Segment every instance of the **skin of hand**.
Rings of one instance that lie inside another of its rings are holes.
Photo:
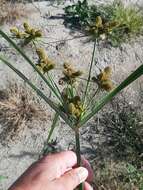
[[[22,175],[8,190],[61,190],[74,190],[79,184],[84,182],[84,190],[93,190],[93,189],[88,182],[91,182],[93,178],[93,172],[88,161],[83,158],[82,157],[83,167],[76,167],[77,162],[77,158],[75,153],[71,151],[65,151],[58,153],[49,155],[44,157],[40,160],[31,165]]]

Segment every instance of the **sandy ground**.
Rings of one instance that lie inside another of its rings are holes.
[[[32,25],[42,28],[45,36],[42,40],[47,50],[49,57],[55,60],[60,67],[65,60],[73,63],[76,67],[87,71],[91,58],[93,43],[91,42],[86,43],[86,38],[71,39],[77,36],[83,35],[78,32],[73,32],[69,29],[64,27],[61,15],[63,13],[62,6],[47,6],[48,2],[44,2],[35,4],[38,9],[33,7],[33,5],[27,6],[32,10],[27,19]],[[38,158],[45,140],[46,140],[48,127],[51,123],[50,119],[45,122],[33,121],[31,129],[27,128],[20,134],[16,141],[8,142],[6,143],[0,142],[0,175],[6,176],[8,178],[0,182],[0,190],[4,190],[8,188],[27,167]],[[96,60],[97,64],[101,69],[108,65],[110,65],[113,69],[113,78],[116,84],[120,82],[130,73],[142,63],[137,59],[136,54],[143,61],[143,38],[141,37],[127,44],[123,44],[120,48],[105,48],[101,47],[96,49]],[[99,140],[99,136],[96,135],[96,131],[94,130],[95,122],[94,120],[88,123],[86,127],[82,131],[82,152],[85,153],[88,158],[93,159],[96,155],[96,144]],[[18,56],[15,52],[10,49],[2,49],[3,52],[7,52],[8,57],[12,58],[15,66],[21,70],[40,87],[46,87],[41,82],[41,80],[36,76],[31,67],[24,62],[22,58]],[[127,101],[131,104],[138,106],[143,109],[141,104],[142,98],[141,92],[143,92],[143,76],[140,79],[130,86],[124,91],[124,95]],[[57,138],[58,146],[62,149],[67,149],[70,145],[73,146],[74,140],[73,132],[67,127],[62,120],[54,134],[54,138]],[[0,64],[0,90],[5,87],[8,80],[13,81],[20,81],[16,75],[7,68],[4,64]],[[88,142],[88,137],[92,135],[96,139],[92,144]],[[0,47],[7,47],[7,44],[4,40],[0,39]],[[31,47],[27,47],[28,53],[35,60]],[[26,19],[22,19],[14,23],[18,26]],[[1,28],[7,31],[11,25],[6,25]],[[55,72],[55,80],[58,79],[59,72]],[[94,72],[99,72],[97,68],[92,71]],[[49,108],[48,110],[49,114],[53,116]],[[0,128],[0,132],[3,127],[1,123]],[[137,1],[142,5],[143,1]],[[89,151],[85,152],[88,148]]]

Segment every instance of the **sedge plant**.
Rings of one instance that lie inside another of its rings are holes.
[[[143,75],[143,66],[142,62],[141,65],[125,79],[122,83],[117,86],[113,83],[111,78],[112,70],[109,66],[100,71],[100,73],[95,76],[92,75],[93,65],[94,65],[96,48],[97,41],[94,43],[91,62],[89,65],[88,78],[84,79],[85,83],[85,88],[83,91],[83,93],[79,92],[78,84],[80,80],[83,80],[82,77],[83,72],[73,67],[72,64],[65,62],[62,69],[63,73],[58,82],[59,83],[55,82],[53,75],[53,71],[56,66],[55,62],[50,59],[47,54],[45,49],[35,42],[36,38],[35,34],[37,30],[33,28],[35,32],[33,37],[31,31],[27,33],[26,31],[22,32],[17,29],[15,31],[11,29],[11,32],[21,40],[25,41],[30,35],[30,40],[28,40],[28,43],[32,43],[35,49],[35,53],[37,57],[37,62],[31,60],[26,54],[22,48],[18,46],[14,40],[9,37],[6,33],[0,30],[0,35],[18,52],[33,69],[39,76],[47,86],[51,92],[54,98],[47,97],[45,93],[38,88],[34,83],[12,64],[13,63],[3,56],[5,55],[0,55],[1,64],[4,63],[20,77],[26,83],[36,92],[38,96],[42,99],[52,108],[55,113],[55,116],[47,139],[47,143],[51,142],[51,137],[56,126],[57,122],[59,118],[63,119],[68,126],[74,131],[75,136],[75,140],[77,160],[77,165],[81,166],[80,140],[80,129],[94,116],[115,96],[122,90]],[[101,98],[97,100],[97,93],[100,91],[105,92]],[[93,84],[97,89],[91,95],[91,84]],[[78,188],[79,190],[83,190],[83,186],[81,183]],[[22,38],[19,38],[18,32],[22,34]],[[24,30],[26,30],[26,24],[24,24]],[[39,38],[42,34],[40,32],[40,36],[38,35]],[[30,28],[32,30],[30,26],[28,25]]]

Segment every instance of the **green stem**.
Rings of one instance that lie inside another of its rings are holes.
[[[83,103],[85,103],[86,96],[88,91],[89,84],[91,79],[91,74],[94,61],[95,53],[96,45],[96,41],[94,44],[92,55],[92,57],[89,70],[88,78],[85,91],[83,98]]]
[[[101,89],[98,87],[92,97],[91,97],[89,102],[88,103],[88,107],[87,105],[86,110],[88,110],[93,104],[93,100],[99,91]]]
[[[53,122],[51,126],[50,132],[49,132],[47,140],[47,145],[49,143],[54,130],[59,119],[59,115],[56,111],[54,118],[53,117]]]
[[[53,133],[59,119],[59,115],[56,111],[55,114],[55,116],[54,116],[52,124],[48,135],[47,140],[44,144],[44,146],[41,153],[39,159],[42,155],[43,156],[48,154],[49,143],[52,142],[51,139],[51,137]]]
[[[77,167],[80,167],[81,165],[81,159],[80,146],[80,140],[79,135],[80,137],[79,130],[79,126],[78,125],[76,126],[75,135],[76,145],[76,149],[77,163]],[[79,190],[83,190],[83,184],[81,183],[78,187],[77,189]]]

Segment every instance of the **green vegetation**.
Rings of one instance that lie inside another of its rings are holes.
[[[88,4],[87,0],[82,1],[84,2],[79,1],[75,4],[71,6],[67,6],[65,9],[65,24],[73,28],[79,29],[83,32],[88,35],[91,35],[93,40],[97,39],[100,40],[105,41],[109,43],[113,46],[119,46],[121,43],[126,41],[139,35],[143,34],[143,13],[140,8],[134,5],[131,5],[127,7],[119,0],[114,0],[114,2],[110,4],[97,6],[95,5],[88,5]]]
[[[142,125],[143,127],[142,119],[138,115],[135,108],[131,107],[128,103],[120,99],[115,99],[110,106],[110,110],[109,110],[102,114],[101,124],[104,129],[102,133],[103,137],[105,138],[105,142],[98,146],[96,150],[97,154],[95,159],[93,165],[95,171],[95,183],[97,187],[97,190],[103,190],[101,189],[110,190],[125,190],[127,189],[132,190],[136,189],[141,190],[143,189],[143,170],[142,172],[143,157],[142,152],[143,154],[142,146],[143,148],[143,136]]]
[[[143,123],[142,125],[142,120],[137,114],[135,109],[131,108],[131,106],[126,103],[124,103],[124,107],[119,106],[119,102],[115,104],[119,107],[112,113],[107,113],[104,115],[103,122],[106,123],[105,132],[105,134],[108,134],[108,138],[111,140],[107,140],[107,144],[112,147],[112,150],[115,156],[115,158],[121,159],[125,159],[125,158],[129,160],[133,163],[137,165],[141,164],[137,164],[137,160],[142,153],[143,141],[143,134],[142,129]],[[118,101],[121,102],[121,100]]]
[[[94,169],[95,169],[96,173],[95,174],[95,182],[97,187],[95,188],[98,190],[136,190],[142,190],[143,188],[143,172],[140,170],[135,166],[126,162],[116,162],[112,160],[102,160],[102,164],[99,160],[98,162]]]

